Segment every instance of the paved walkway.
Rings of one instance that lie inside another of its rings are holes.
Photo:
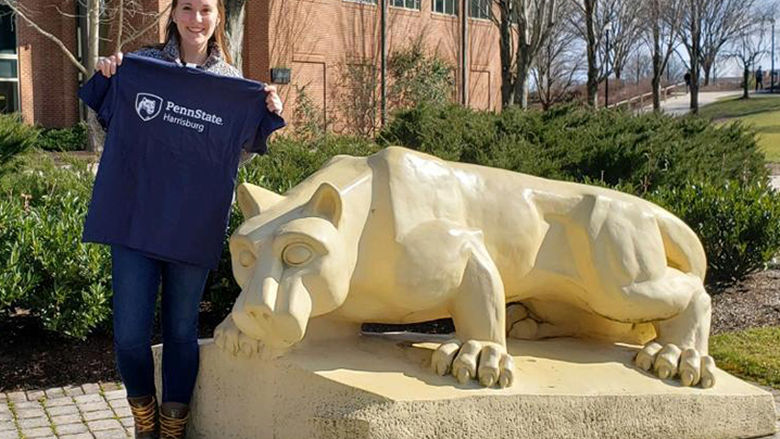
[[[0,393],[0,439],[124,439],[133,436],[132,416],[126,400],[126,393],[118,383],[101,383],[23,392]],[[774,395],[777,415],[777,434],[759,439],[780,439],[780,391],[760,386]]]
[[[690,94],[676,94],[661,102],[662,111],[668,114],[675,115],[682,115],[690,112]],[[724,97],[741,95],[742,91],[736,90],[732,90],[728,91],[706,92],[699,92],[699,105],[700,107],[714,102]],[[648,108],[652,111],[652,105]]]
[[[126,391],[117,382],[60,387],[44,390],[21,392],[0,393],[0,439],[122,439],[134,436],[132,417],[126,398]]]

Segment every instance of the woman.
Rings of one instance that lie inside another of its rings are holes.
[[[134,417],[136,438],[156,438],[159,432],[161,438],[182,438],[189,415],[189,405],[198,369],[197,329],[199,304],[209,269],[194,265],[161,259],[123,246],[111,245],[114,298],[114,343],[118,367],[127,391],[128,399]],[[240,77],[240,73],[232,65],[224,44],[225,14],[223,0],[173,0],[165,42],[162,46],[140,49],[136,54],[195,67],[224,76]],[[159,413],[155,393],[150,342],[155,299],[161,280],[163,288],[162,298],[163,354],[163,395]],[[106,77],[114,76],[123,59],[122,52],[98,60],[97,69]],[[281,114],[283,105],[274,86],[265,86],[268,111]]]

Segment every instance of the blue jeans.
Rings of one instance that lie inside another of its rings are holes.
[[[112,252],[114,344],[118,368],[126,388],[128,397],[152,395],[155,391],[151,341],[158,288],[162,279],[162,299],[161,314],[163,347],[162,370],[162,401],[189,404],[199,366],[198,327],[199,305],[209,269],[197,266],[160,260],[126,247],[114,245],[110,248]]]

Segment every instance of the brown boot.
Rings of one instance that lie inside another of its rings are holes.
[[[156,398],[152,395],[138,397],[127,397],[134,420],[135,434],[136,439],[158,439],[158,408]]]
[[[165,402],[161,404],[160,421],[160,439],[184,439],[186,426],[189,419],[189,408],[187,404],[172,402]]]

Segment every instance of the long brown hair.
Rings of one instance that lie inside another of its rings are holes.
[[[214,33],[209,40],[209,47],[214,42],[221,51],[223,59],[229,64],[233,64],[232,57],[227,49],[225,30],[226,14],[223,0],[217,0],[218,17],[219,17]],[[171,9],[166,30],[165,42],[163,46],[169,42],[172,36],[176,35],[177,39],[181,45],[181,37],[176,24],[173,20],[173,13],[178,4],[178,0],[172,0]]]

